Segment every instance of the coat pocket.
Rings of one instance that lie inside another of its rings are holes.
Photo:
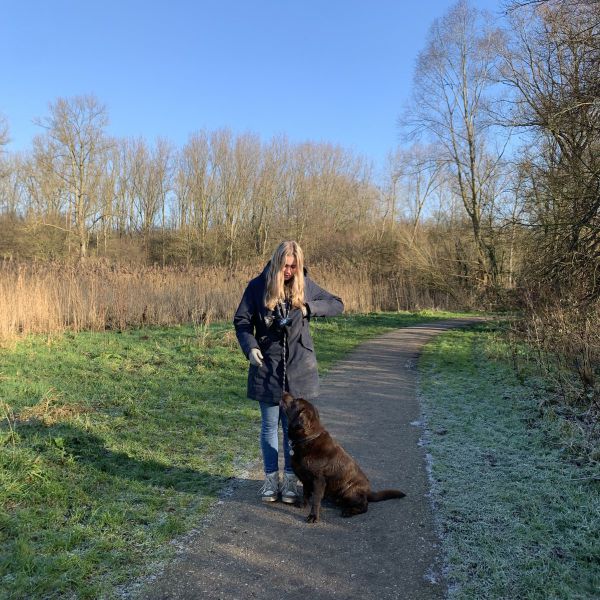
[[[300,343],[302,347],[311,352],[314,352],[314,346],[313,341],[311,337],[305,333],[302,333],[302,334],[299,339]]]
[[[258,343],[261,351],[265,357],[269,356],[273,360],[277,360],[277,357],[281,356],[283,348],[279,340],[273,338],[269,336],[263,336],[258,339]]]

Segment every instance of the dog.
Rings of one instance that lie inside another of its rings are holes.
[[[374,492],[368,479],[357,463],[326,430],[321,424],[318,411],[312,403],[302,398],[296,398],[286,392],[279,403],[288,419],[288,435],[292,452],[291,461],[294,472],[303,485],[304,492],[302,506],[306,507],[310,503],[310,512],[306,519],[310,524],[319,521],[321,502],[324,496],[330,498],[342,507],[342,517],[351,517],[368,511],[368,503],[404,497],[404,493],[398,490],[390,489]]]

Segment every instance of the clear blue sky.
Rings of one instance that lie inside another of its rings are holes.
[[[48,115],[48,104],[58,98],[92,93],[107,106],[110,120],[109,133],[118,137],[141,136],[150,141],[161,135],[180,147],[195,130],[227,127],[238,133],[249,131],[259,134],[264,141],[283,133],[293,142],[309,140],[335,143],[372,159],[378,168],[397,143],[397,118],[410,91],[415,60],[432,20],[444,14],[454,2],[450,0],[176,0],[166,1],[138,0],[3,0],[0,12],[0,111],[8,121],[12,140],[8,151],[29,150],[33,136],[41,131],[32,120]],[[493,0],[472,0],[472,5],[498,13],[501,2]]]

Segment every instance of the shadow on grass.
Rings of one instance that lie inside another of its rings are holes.
[[[222,488],[231,478],[206,472],[133,456],[126,452],[108,448],[102,438],[85,430],[66,423],[48,426],[34,418],[18,427],[19,438],[44,455],[46,459],[53,460],[66,465],[90,468],[112,477],[140,482],[155,487],[159,487],[187,493],[214,492]]]

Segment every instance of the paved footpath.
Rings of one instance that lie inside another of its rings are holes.
[[[329,372],[322,382],[321,397],[317,403],[323,424],[357,460],[371,481],[373,489],[399,488],[407,494],[406,498],[371,504],[367,513],[348,519],[341,518],[339,508],[324,504],[319,524],[306,524],[305,519],[308,510],[280,503],[262,504],[257,494],[263,476],[259,464],[250,472],[247,479],[237,480],[227,496],[212,511],[203,527],[187,539],[176,560],[141,591],[139,598],[147,600],[327,600],[331,599],[418,600],[444,598],[446,589],[441,575],[440,550],[434,527],[424,452],[420,445],[420,409],[416,396],[417,375],[415,364],[422,346],[438,333],[448,329],[473,323],[476,319],[440,322],[396,330],[361,345]]]

